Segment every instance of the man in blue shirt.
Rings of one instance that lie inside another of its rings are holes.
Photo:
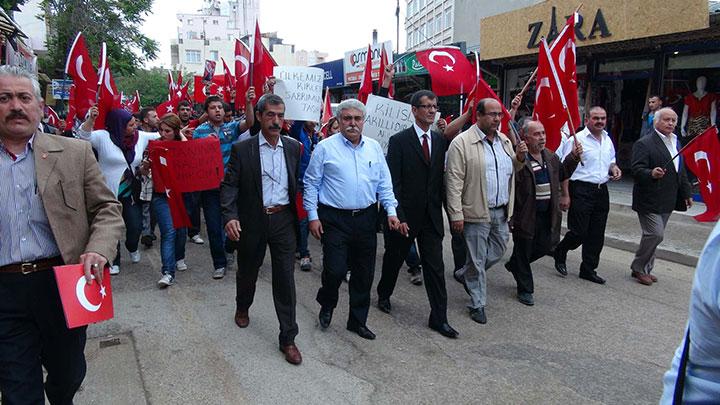
[[[338,298],[338,290],[349,266],[351,273],[349,284],[350,308],[347,329],[366,339],[374,339],[375,335],[366,325],[370,301],[370,291],[373,280],[377,241],[376,231],[377,205],[378,199],[388,214],[388,224],[391,230],[397,230],[400,223],[396,213],[397,202],[394,195],[391,177],[383,152],[378,142],[362,135],[366,107],[356,99],[348,99],[339,104],[337,115],[341,133],[319,143],[312,155],[304,177],[304,208],[308,213],[310,232],[315,238],[322,238],[323,250],[323,262],[322,285],[316,297],[321,306],[319,317],[320,326],[324,329],[329,326]]]
[[[242,134],[254,124],[254,118],[252,102],[255,96],[254,89],[250,87],[246,96],[246,109],[249,113],[244,121],[236,121],[224,122],[225,113],[222,99],[216,95],[209,96],[204,103],[205,111],[209,120],[197,127],[193,134],[193,139],[200,139],[215,135],[220,141],[220,146],[224,165],[227,166],[230,156],[232,145],[240,139]],[[220,188],[198,192],[187,199],[193,202],[189,205],[201,204],[205,219],[210,246],[214,269],[212,277],[216,279],[223,279],[228,262],[225,254],[223,228],[221,220],[220,199]],[[192,212],[193,206],[188,206],[188,212]]]

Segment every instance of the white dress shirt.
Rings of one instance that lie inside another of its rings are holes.
[[[577,133],[575,137],[581,144],[583,149],[582,158],[582,164],[578,165],[571,177],[570,180],[587,182],[595,184],[605,184],[609,179],[609,174],[610,166],[616,162],[614,146],[606,131],[602,131],[600,141],[586,128]],[[574,145],[575,139],[571,136],[562,147],[562,151],[558,151],[562,161],[572,150]]]
[[[260,156],[263,203],[264,207],[271,207],[279,205],[286,205],[290,203],[288,183],[288,176],[284,153],[284,146],[280,137],[275,148],[270,145],[261,132],[259,135],[259,152]]]
[[[668,136],[664,135],[656,129],[654,130],[663,142],[669,153],[672,159],[678,152],[677,143],[677,137],[673,132]],[[679,159],[675,158],[677,159],[673,159],[673,163],[677,172],[679,172]]]
[[[422,148],[423,139],[423,135],[427,135],[427,140],[429,151],[429,155],[431,156],[432,147],[431,130],[429,129],[425,132],[415,123],[414,122],[413,126],[418,137],[421,147]]]

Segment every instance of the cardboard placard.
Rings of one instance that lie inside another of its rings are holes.
[[[390,137],[398,132],[407,128],[413,125],[414,121],[410,104],[405,103],[382,97],[369,95],[366,105],[366,115],[363,130],[363,136],[367,136],[378,141],[385,152],[387,152],[387,148]]]
[[[162,148],[167,150],[166,159],[168,170],[173,176],[174,180],[173,184],[177,185],[178,191],[182,193],[215,189],[219,187],[224,175],[224,169],[219,139],[213,136],[205,138],[189,140],[185,142],[175,141],[151,141],[148,146],[151,157],[153,148]],[[152,163],[153,183],[154,191],[164,193],[166,188],[158,167],[160,163],[156,158]]]
[[[277,81],[273,92],[285,101],[285,119],[299,121],[318,121],[322,110],[322,104],[323,100],[322,93],[323,89],[324,73],[323,69],[312,67],[276,66],[273,71]]]

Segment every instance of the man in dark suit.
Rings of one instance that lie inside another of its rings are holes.
[[[656,247],[662,242],[665,228],[673,210],[684,211],[692,205],[691,190],[686,171],[679,157],[670,162],[671,158],[675,156],[678,150],[677,136],[673,132],[677,123],[677,114],[670,108],[662,108],[656,111],[653,122],[654,132],[642,137],[633,145],[632,162],[632,169],[634,180],[632,209],[637,212],[642,230],[642,237],[634,259],[631,265],[631,276],[644,285],[651,285],[658,280],[651,272],[654,266]]]
[[[378,297],[378,308],[385,313],[390,313],[391,309],[390,297],[395,287],[399,270],[411,246],[417,238],[425,285],[431,308],[428,326],[432,329],[449,338],[456,338],[459,334],[447,323],[447,299],[442,252],[442,243],[444,232],[442,213],[442,201],[444,194],[444,159],[448,144],[447,140],[439,134],[429,130],[435,119],[437,108],[437,96],[429,90],[421,90],[414,93],[411,99],[412,111],[415,118],[414,125],[392,136],[389,141],[387,160],[392,178],[393,190],[399,204],[397,210],[400,226],[397,231],[388,230],[385,235],[387,239],[383,260],[382,275],[377,287]]]
[[[300,144],[291,138],[280,135],[285,109],[284,101],[278,96],[268,93],[258,100],[255,114],[262,128],[259,135],[233,145],[230,159],[221,188],[221,201],[223,220],[228,238],[238,242],[237,305],[234,322],[241,328],[247,327],[249,323],[248,311],[253,301],[259,268],[263,262],[267,244],[270,248],[272,266],[272,287],[274,304],[280,325],[279,343],[287,361],[296,365],[301,363],[302,357],[294,342],[298,329],[295,317],[296,297],[294,279],[294,255],[296,248],[297,216],[295,201],[300,152]]]

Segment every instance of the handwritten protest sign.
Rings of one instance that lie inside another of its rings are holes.
[[[368,136],[378,141],[381,145],[384,151],[387,152],[387,147],[390,137],[396,133],[413,125],[414,121],[410,104],[405,103],[382,97],[369,95],[366,105],[366,115],[363,130],[363,136]]]
[[[323,100],[322,95],[324,75],[323,69],[312,67],[276,66],[273,71],[277,81],[273,92],[285,101],[285,119],[301,121],[319,121]]]
[[[168,150],[165,154],[168,171],[174,178],[173,184],[177,185],[179,192],[192,192],[218,188],[224,175],[224,169],[219,140],[213,136],[207,138],[191,140],[185,142],[173,141],[153,141],[149,143],[150,156],[153,156],[152,149],[161,148]],[[166,188],[159,170],[155,170],[160,163],[153,159],[152,166],[154,191],[159,192],[165,192]]]

